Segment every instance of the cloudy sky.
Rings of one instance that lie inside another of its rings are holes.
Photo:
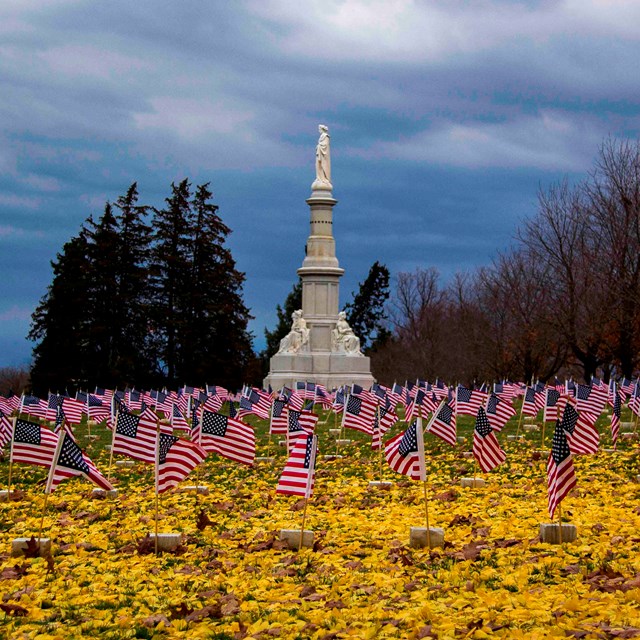
[[[346,271],[340,290],[343,304],[376,259],[386,263],[393,273],[435,265],[445,280],[457,271],[488,263],[496,251],[509,245],[519,221],[535,212],[537,191],[565,177],[579,181],[589,169],[605,136],[637,138],[640,125],[640,94],[637,68],[640,57],[640,3],[636,0],[413,0],[109,0],[1,0],[0,5],[0,366],[28,364],[32,345],[25,339],[32,311],[52,278],[50,262],[89,214],[100,215],[106,201],[115,199],[137,180],[143,202],[160,206],[172,183],[188,176],[194,184],[210,181],[223,219],[233,230],[229,243],[240,269],[246,273],[245,299],[255,317],[251,327],[261,348],[264,327],[274,324],[275,305],[285,299],[301,263],[308,229],[308,206],[318,122],[330,126],[338,258]]]

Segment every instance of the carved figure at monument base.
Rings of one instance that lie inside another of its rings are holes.
[[[360,350],[360,340],[355,334],[346,320],[346,313],[342,310],[338,315],[338,320],[335,328],[332,332],[332,351],[352,356],[363,356]]]
[[[310,332],[303,317],[303,310],[297,310],[292,313],[292,323],[291,330],[280,342],[279,354],[286,353],[299,353],[308,344]]]

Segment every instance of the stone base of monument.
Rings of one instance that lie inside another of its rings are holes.
[[[9,500],[9,491],[7,490],[1,490],[0,493],[0,502]]]
[[[285,386],[295,388],[296,381],[303,380],[313,380],[329,389],[339,387],[346,384],[358,384],[364,388],[369,388],[375,380],[370,372],[370,358],[365,356],[354,356],[341,353],[307,352],[294,354],[275,354],[270,360],[270,372],[263,382],[264,388],[268,388],[269,383],[275,390]]]
[[[11,555],[15,557],[23,556],[28,549],[28,543],[31,538],[22,537],[12,540],[12,546]],[[45,557],[51,554],[51,538],[40,538],[41,539],[35,541],[39,542],[38,556]]]
[[[330,428],[329,430],[329,434],[333,436],[340,436],[342,430],[338,428]]]
[[[460,486],[466,488],[477,488],[484,487],[486,484],[485,480],[481,478],[474,478],[460,478]]]
[[[540,426],[537,424],[527,424],[523,425],[523,430],[527,432],[536,432],[540,431]]]
[[[336,445],[339,446],[346,446],[351,444],[352,442],[352,440],[348,439],[337,439],[336,441]]]
[[[371,481],[367,484],[370,489],[385,490],[390,489],[393,483],[390,481]]]
[[[409,543],[412,548],[423,548],[429,546],[429,542],[431,548],[444,546],[444,530],[441,528],[429,528],[429,531],[426,527],[410,527],[410,539]],[[429,536],[427,536],[427,530],[429,532]]]
[[[135,466],[135,461],[131,460],[119,460],[115,463],[117,467],[124,468],[130,468]]]
[[[571,524],[565,523],[562,524],[561,537],[560,534],[560,526],[556,523],[540,523],[540,536],[541,542],[552,544],[557,544],[571,542],[575,541],[577,537],[577,527]]]
[[[311,530],[304,530],[302,537],[302,546],[301,543],[301,530],[292,530],[284,529],[280,531],[279,536],[280,540],[285,542],[290,549],[295,550],[299,549],[301,546],[307,548],[312,548],[314,540],[314,532]]]
[[[468,458],[473,458],[473,452],[471,451],[465,451],[463,452],[462,453],[463,457]]]
[[[460,443],[465,443],[466,441],[466,437],[462,436],[458,436],[457,438],[457,442]]]
[[[205,495],[209,495],[209,490],[208,486],[204,485],[188,485],[180,488],[180,492],[187,492],[200,494]]]
[[[323,459],[326,460],[330,461],[331,460],[342,459],[343,457],[342,455],[336,454],[330,454],[326,455],[323,455]]]
[[[159,533],[157,538],[158,546],[158,551],[172,552],[176,550],[182,541],[182,533]],[[150,534],[150,538],[155,547],[156,534]]]
[[[92,496],[99,497],[106,497],[113,498],[117,497],[118,493],[118,489],[108,490],[97,488],[92,489]]]
[[[271,463],[274,462],[275,457],[265,456],[263,457],[257,457],[255,458],[255,462],[267,463]]]
[[[524,440],[524,436],[522,435],[508,435],[507,438],[508,441],[513,441],[518,442]]]

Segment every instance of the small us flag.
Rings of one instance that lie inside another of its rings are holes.
[[[557,420],[552,443],[552,448],[548,460],[547,469],[548,491],[548,505],[550,516],[552,520],[557,507],[564,498],[571,490],[575,486],[577,482],[572,462],[572,457],[564,430],[560,420]]]
[[[385,458],[390,467],[395,471],[416,480],[420,480],[422,477],[421,471],[424,467],[424,461],[420,460],[418,445],[418,437],[423,435],[418,433],[418,428],[421,428],[421,420],[416,418],[404,433],[399,434],[385,443]]]
[[[15,424],[14,435],[12,442],[11,455],[11,461],[48,467],[52,465],[58,442],[58,435],[46,428],[38,424],[18,419]]]
[[[282,494],[303,496],[308,499],[312,496],[315,476],[315,462],[317,454],[317,437],[313,433],[298,437],[290,452],[287,462],[279,479],[276,492]]]
[[[185,479],[192,470],[206,459],[207,454],[205,450],[196,444],[185,439],[164,433],[159,433],[158,456],[156,468],[156,493],[161,493],[175,486]]]
[[[200,443],[203,449],[208,452],[214,452],[235,461],[252,466],[255,458],[255,434],[252,427],[233,417],[203,410],[201,418],[201,436]]]
[[[506,460],[506,453],[501,449],[496,436],[483,407],[478,410],[474,431],[473,448],[473,454],[483,472],[488,472],[500,465]]]

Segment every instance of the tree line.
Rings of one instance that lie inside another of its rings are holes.
[[[388,306],[390,338],[372,357],[373,374],[383,381],[441,377],[449,381],[471,382],[507,378],[516,380],[547,379],[557,374],[572,375],[590,380],[592,375],[632,377],[638,370],[640,355],[640,142],[605,140],[592,169],[584,180],[572,185],[566,179],[539,192],[538,212],[519,227],[512,247],[498,254],[490,265],[457,275],[444,286],[435,268],[422,268],[397,275],[394,291]]]
[[[173,387],[188,381],[213,382],[235,388],[243,384],[254,356],[247,324],[251,316],[241,297],[245,275],[239,271],[225,241],[231,230],[221,220],[207,183],[193,189],[188,179],[173,184],[162,209],[140,204],[136,182],[113,203],[108,202],[97,222],[90,216],[53,261],[53,281],[33,314],[29,338],[36,341],[31,377],[32,390],[42,393],[97,385],[122,386],[129,384],[145,388],[165,385]]]

